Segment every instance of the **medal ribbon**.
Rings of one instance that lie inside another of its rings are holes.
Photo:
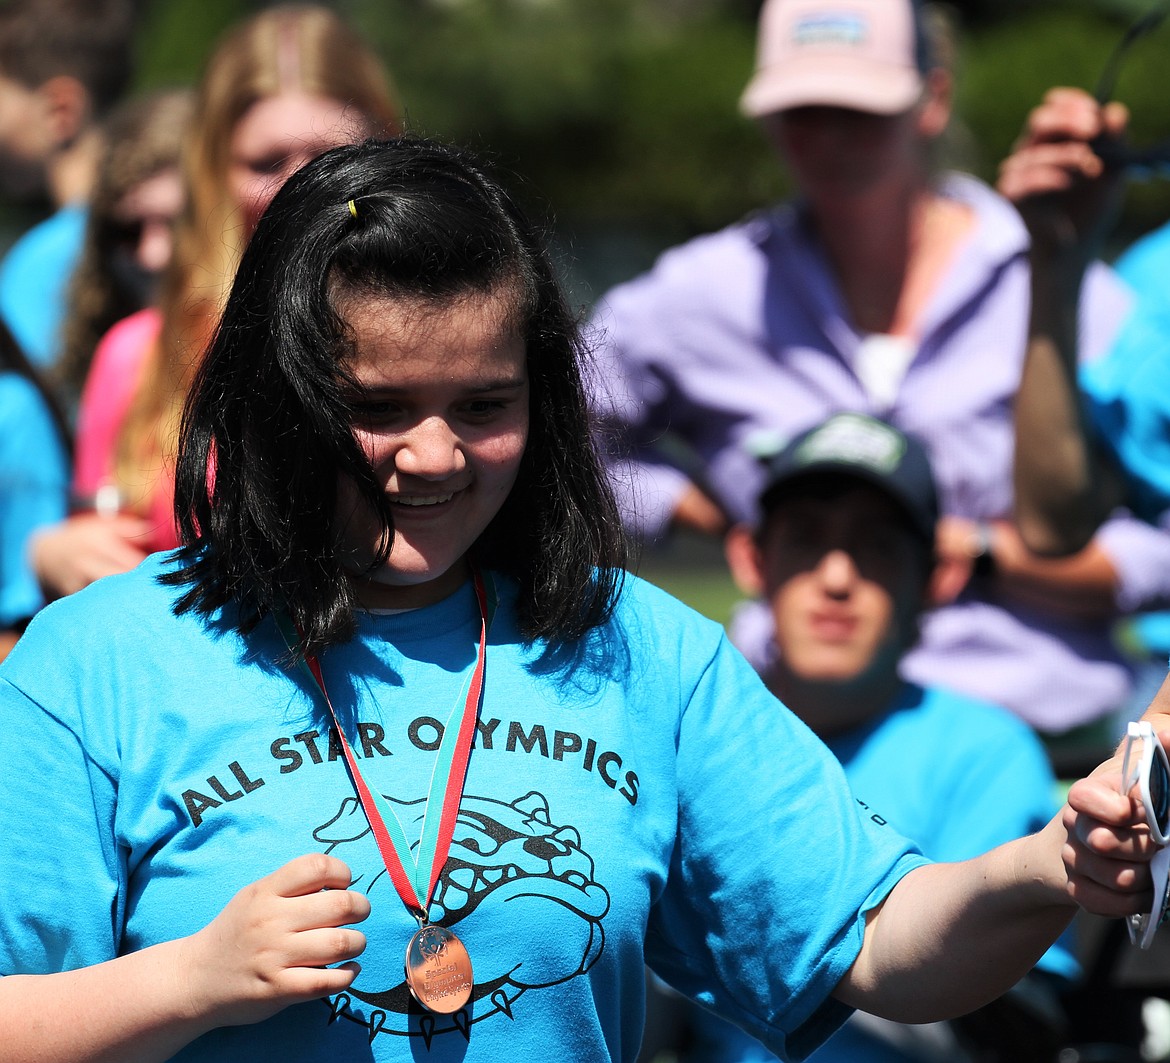
[[[305,655],[300,662],[322,694],[334,722],[351,779],[390,878],[407,909],[424,923],[452,842],[483,693],[487,637],[495,603],[494,585],[490,597],[481,572],[473,569],[473,582],[481,619],[476,665],[468,683],[461,718],[454,728],[457,705],[446,722],[430,784],[417,860],[413,857],[403,826],[386,800],[367,785],[326,688],[318,657]],[[277,622],[290,646],[287,618],[280,616]]]

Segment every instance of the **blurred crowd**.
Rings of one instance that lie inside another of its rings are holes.
[[[742,598],[729,635],[774,691],[838,755],[857,794],[936,859],[962,859],[1039,828],[1057,807],[1058,780],[1095,766],[1162,681],[1170,638],[1170,442],[1160,384],[1170,362],[1170,228],[1148,235],[1111,266],[1099,257],[1125,176],[1124,109],[1067,89],[1037,107],[997,188],[941,165],[939,146],[952,116],[954,27],[947,15],[911,0],[765,0],[760,13],[757,62],[740,101],[792,179],[794,197],[663,253],[651,269],[601,296],[590,319],[592,406],[630,535],[652,549],[680,529],[721,540]],[[402,133],[404,108],[380,57],[329,7],[278,3],[230,29],[208,56],[197,85],[132,94],[135,5],[128,0],[12,0],[0,8],[0,181],[6,197],[51,203],[51,213],[15,241],[0,262],[0,659],[43,605],[180,544],[173,511],[175,453],[184,403],[248,239],[277,189],[293,171],[334,146]],[[863,1018],[849,1024],[812,1058],[824,1061],[1053,1060],[1075,1042],[1109,1042],[1116,1059],[1152,1058],[1149,994],[1117,998],[1103,1030],[1078,1000],[1099,953],[1069,934],[998,1009],[969,1022],[914,1028]],[[652,976],[646,1057],[730,1063],[768,1057],[749,1037],[681,1000]]]

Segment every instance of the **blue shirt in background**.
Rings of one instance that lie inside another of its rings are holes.
[[[68,462],[62,441],[39,390],[28,380],[15,372],[0,372],[0,628],[8,628],[32,616],[43,605],[42,593],[27,561],[27,542],[36,529],[63,519],[67,510]]]
[[[81,253],[88,213],[82,204],[64,206],[47,219],[34,226],[17,239],[0,263],[0,314],[30,361],[40,369],[52,364],[60,354],[62,329],[66,314],[69,282]]]

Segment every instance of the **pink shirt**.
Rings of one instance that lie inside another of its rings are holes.
[[[118,441],[131,406],[140,386],[149,355],[161,331],[161,316],[156,309],[144,309],[118,322],[104,336],[97,347],[81,398],[77,423],[73,488],[81,496],[92,495],[102,486],[113,482]],[[146,546],[150,550],[171,549],[179,545],[173,514],[173,471],[167,470],[160,475],[147,515],[156,528]]]

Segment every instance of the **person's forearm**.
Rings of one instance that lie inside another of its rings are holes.
[[[1058,816],[1036,835],[1003,845],[980,857],[960,863],[928,865],[906,875],[869,919],[861,954],[834,994],[848,1005],[897,1021],[914,1023],[940,1020],[969,1012],[1002,995],[1025,975],[1063,930],[1077,909],[1067,893],[1061,854],[1067,833]]]
[[[1032,307],[1027,349],[1015,406],[1015,518],[1025,543],[1038,554],[1057,555],[1072,553],[1086,546],[1111,507],[1104,466],[1085,417],[1077,379],[1077,306],[1086,263],[1073,254],[1033,252]]]
[[[214,920],[195,934],[75,971],[38,975],[0,977],[0,1028],[5,1034],[4,1063],[149,1063],[171,1058],[178,1050],[212,1028],[260,1022],[293,1005],[348,990],[357,972],[356,958],[365,948],[366,938],[352,926],[367,918],[371,908],[365,895],[351,890],[352,872],[343,862],[325,854],[311,853],[293,859],[267,876],[240,889]],[[69,1000],[69,1023],[60,1023],[55,1018],[60,1000]]]
[[[1118,573],[1109,555],[1096,541],[1090,541],[1084,548],[1067,557],[1043,557],[1028,548],[1019,529],[1007,522],[996,522],[993,526],[994,587],[1002,594],[1030,606],[1092,620],[1109,617],[1117,613]]]
[[[4,1032],[3,1059],[8,1063],[154,1063],[168,1059],[213,1025],[192,1013],[186,993],[182,941],[166,943],[79,970],[43,975],[11,975],[0,978],[0,1027]],[[68,1022],[60,1019],[60,1001],[68,1001]]]
[[[1022,136],[1000,168],[998,188],[1020,211],[1030,234],[1031,313],[1025,362],[1016,403],[1016,520],[1028,546],[1039,554],[1070,554],[1086,545],[1117,499],[1116,485],[1085,417],[1078,382],[1078,316],[1083,278],[1111,226],[1123,190],[1123,173],[1106,167],[1094,148],[1099,142],[1123,139],[1128,115],[1116,102],[1103,106],[1081,89],[1055,88],[1046,93],[1043,102],[1029,114]]]

